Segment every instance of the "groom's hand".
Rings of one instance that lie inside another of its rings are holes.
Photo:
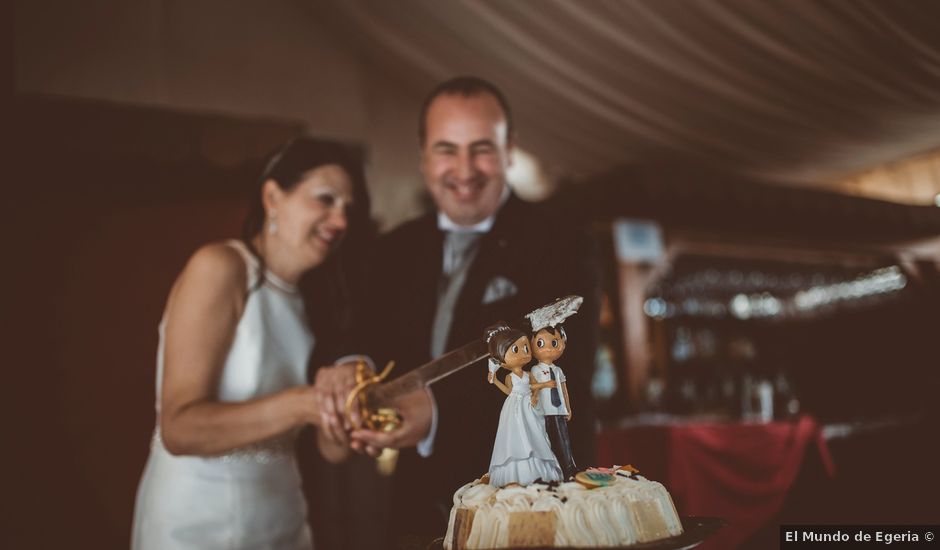
[[[392,448],[397,449],[414,446],[428,435],[431,426],[432,416],[432,407],[431,398],[426,390],[422,388],[401,397],[397,400],[394,406],[402,418],[402,425],[398,428],[389,432],[373,431],[365,428],[352,431],[350,445],[354,450],[376,456],[385,448]]]

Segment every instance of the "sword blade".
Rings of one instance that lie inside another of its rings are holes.
[[[445,354],[409,372],[386,383],[372,385],[364,390],[369,406],[376,407],[392,404],[395,398],[427,386],[487,357],[489,353],[486,338],[481,338]],[[576,314],[583,301],[582,297],[573,295],[558,299],[551,303],[527,314],[524,319],[508,324],[512,327],[527,332],[536,327],[553,326],[562,322],[572,315]]]
[[[480,339],[453,350],[428,363],[386,383],[372,386],[365,391],[370,405],[379,406],[390,404],[395,398],[431,384],[488,356],[488,346],[484,339]]]

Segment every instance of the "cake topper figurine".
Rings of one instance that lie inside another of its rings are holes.
[[[491,355],[489,345],[496,334],[510,329],[508,325],[502,324],[480,338],[453,350],[390,381],[385,381],[395,363],[391,363],[378,375],[362,361],[357,367],[357,384],[347,397],[345,404],[346,416],[354,429],[366,428],[377,431],[393,431],[401,427],[402,419],[394,407],[398,398],[421,388],[425,388],[438,381]],[[557,325],[576,313],[583,302],[583,297],[571,295],[553,301],[528,313],[524,318],[514,322],[512,326],[523,327],[525,331],[536,330],[541,327]],[[494,373],[501,367],[499,361],[491,359],[489,372]]]
[[[554,363],[563,355],[566,347],[567,337],[562,324],[555,326],[548,326],[533,331],[531,339],[531,351],[539,362],[530,371],[535,382],[542,388],[537,393],[533,393],[532,404],[538,408],[544,417],[545,428],[550,440],[552,449],[561,466],[565,479],[571,479],[578,471],[572,453],[567,424],[573,414],[567,388],[566,379],[562,369]],[[543,386],[548,382],[554,382],[557,386]]]
[[[487,380],[498,387],[507,396],[502,407],[489,469],[490,485],[501,487],[514,483],[525,486],[539,479],[546,481],[558,481],[562,479],[562,471],[554,454],[540,414],[532,404],[533,392],[557,386],[553,381],[538,383],[522,369],[532,358],[527,337],[524,332],[510,328],[503,323],[486,330],[489,355],[498,361],[502,367],[510,371],[503,382],[499,381],[493,372],[487,373]]]

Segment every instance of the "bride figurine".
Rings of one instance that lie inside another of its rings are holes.
[[[528,337],[525,333],[501,324],[486,330],[490,356],[510,372],[505,378],[505,384],[497,379],[494,372],[488,373],[488,381],[496,386],[507,395],[500,414],[499,422],[489,469],[490,484],[497,487],[513,484],[528,485],[539,479],[546,481],[562,481],[562,471],[556,458],[552,452],[544,421],[531,402],[532,395],[543,388],[554,387],[556,382],[537,383],[522,367],[531,361]]]

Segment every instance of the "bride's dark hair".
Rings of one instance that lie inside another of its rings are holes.
[[[514,329],[503,323],[486,328],[488,348],[491,357],[503,364],[505,356],[511,345],[521,338],[526,337],[524,332]]]
[[[353,287],[362,275],[361,270],[365,251],[375,234],[375,229],[370,217],[370,202],[366,186],[361,156],[353,147],[335,142],[306,137],[300,137],[289,141],[270,155],[254,188],[248,213],[244,221],[242,239],[259,263],[258,285],[263,284],[265,268],[264,260],[251,242],[264,228],[265,212],[262,200],[262,187],[266,181],[273,180],[283,191],[289,191],[301,183],[311,170],[327,165],[338,165],[346,172],[352,183],[353,203],[347,214],[347,227],[340,249],[329,255],[322,264],[305,275],[300,284],[307,299],[308,314],[315,329],[317,324],[332,325],[343,332],[351,325],[354,306]]]
[[[265,212],[262,200],[262,187],[267,180],[273,180],[283,191],[289,191],[301,183],[310,171],[325,165],[339,165],[351,178],[353,194],[353,207],[348,213],[348,227],[344,240],[353,240],[364,230],[370,228],[369,211],[370,205],[361,161],[350,147],[339,143],[311,138],[303,137],[291,140],[270,155],[253,191],[250,208],[243,225],[243,240],[251,247],[251,240],[264,228]]]

